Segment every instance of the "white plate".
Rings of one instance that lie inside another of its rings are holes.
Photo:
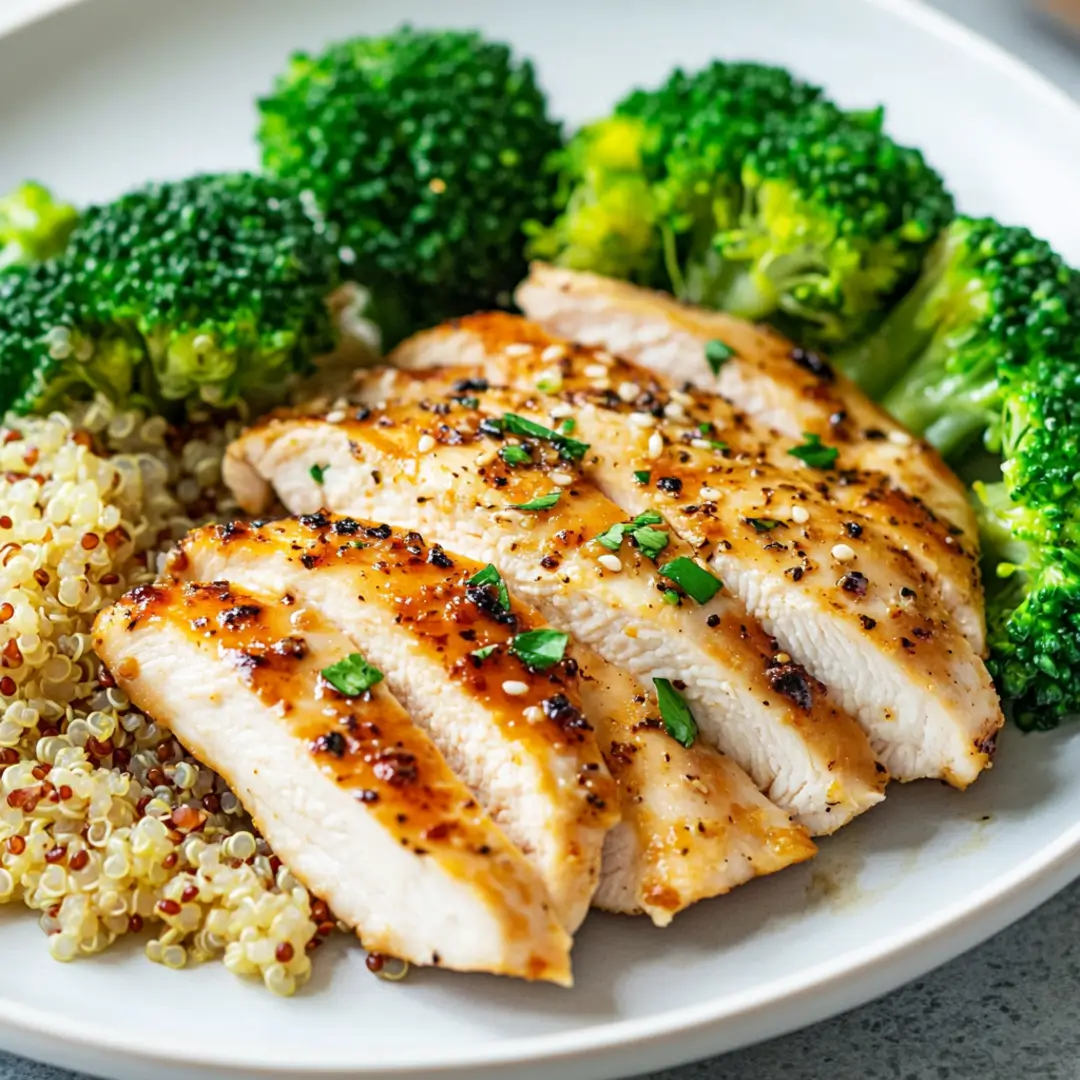
[[[147,963],[133,948],[64,967],[51,961],[33,919],[19,909],[0,910],[0,1042],[14,1051],[117,1077],[265,1076],[540,1077],[597,1078],[640,1073],[780,1033],[865,1001],[944,961],[1023,915],[1080,872],[1080,741],[1066,734],[1025,738],[1009,732],[993,772],[963,796],[932,784],[892,791],[888,802],[827,843],[814,863],[759,882],[689,912],[663,933],[638,920],[593,916],[574,953],[578,984],[572,992],[439,972],[420,972],[400,986],[371,979],[358,949],[320,955],[311,989],[289,1002],[234,979],[218,964],[177,974]],[[655,81],[677,62],[694,65],[716,55],[786,62],[851,104],[889,103],[891,131],[922,146],[946,174],[966,210],[991,212],[1043,232],[1072,260],[1080,259],[1080,223],[1073,196],[1080,171],[1080,114],[1060,94],[1004,55],[918,5],[886,0],[705,0],[519,4],[485,0],[327,0],[299,5],[293,0],[87,0],[4,0],[0,32],[44,8],[67,9],[0,40],[0,189],[33,175],[78,200],[106,197],[147,178],[254,164],[252,102],[291,49],[398,23],[478,25],[535,55],[558,112],[575,121],[600,112],[633,83]]]

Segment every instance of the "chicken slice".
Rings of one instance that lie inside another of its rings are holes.
[[[615,791],[594,735],[583,718],[576,688],[576,661],[569,657],[543,671],[531,670],[509,649],[514,636],[543,626],[537,615],[520,605],[505,610],[486,587],[467,584],[481,568],[426,544],[418,534],[400,535],[385,527],[316,514],[254,526],[239,524],[206,527],[189,534],[169,566],[172,574],[187,580],[229,580],[260,591],[292,596],[330,621],[385,675],[390,690],[429,734],[458,776],[477,794],[483,806],[540,872],[566,928],[573,932],[583,920],[599,880],[602,840],[617,818]]]
[[[985,649],[985,614],[976,547],[965,542],[958,527],[940,519],[916,498],[896,488],[886,475],[860,470],[845,460],[844,447],[793,439],[755,423],[715,392],[674,388],[668,379],[602,351],[550,336],[533,323],[501,312],[464,318],[407,339],[389,359],[405,372],[360,377],[356,389],[379,400],[453,398],[458,384],[477,380],[531,394],[544,393],[548,424],[568,405],[583,409],[580,420],[589,428],[597,424],[612,430],[662,431],[672,443],[708,449],[722,441],[725,460],[756,466],[765,463],[813,482],[837,506],[855,511],[859,520],[871,519],[888,534],[894,553],[918,566],[923,586],[940,599],[978,653]],[[820,462],[814,453],[837,459],[823,469],[806,464],[798,454]],[[509,398],[504,404],[511,412],[519,406]]]
[[[959,530],[971,548],[977,545],[977,525],[966,490],[928,443],[914,438],[819,355],[799,348],[775,332],[721,313],[681,304],[669,296],[595,275],[534,264],[529,277],[519,286],[515,298],[526,315],[554,333],[619,354],[679,382],[686,380],[706,390],[717,390],[750,416],[796,440],[808,432],[842,449],[848,464],[884,474]],[[705,349],[710,341],[720,341],[733,352],[728,360],[708,362]]]
[[[353,654],[353,644],[311,610],[299,608],[288,596],[247,593],[224,582],[139,587],[97,617],[93,645],[131,700],[170,729],[191,752],[226,778],[279,858],[359,934],[366,947],[419,964],[497,973],[570,985],[569,936],[558,920],[540,877],[455,776],[427,735],[413,724],[383,682],[355,694],[334,689],[328,669]]]
[[[951,604],[941,602],[939,583],[911,557],[918,530],[900,547],[901,519],[845,509],[844,485],[813,479],[823,470],[782,468],[763,457],[742,460],[707,440],[672,438],[672,430],[633,424],[617,394],[605,387],[604,363],[594,359],[589,372],[598,394],[612,399],[569,405],[560,398],[559,413],[571,412],[577,436],[590,444],[585,466],[607,496],[632,514],[655,509],[712,567],[784,648],[834,691],[843,707],[858,716],[888,770],[902,780],[936,776],[963,788],[986,766],[1003,717],[989,674]],[[406,361],[419,364],[427,339],[436,358],[447,352],[447,341],[463,341],[468,352],[482,350],[493,357],[489,366],[527,364],[530,353],[565,348],[558,343],[496,339],[497,347],[483,346],[483,332],[464,325],[443,334],[432,332],[409,346]],[[550,404],[542,395],[480,390],[475,379],[472,396],[480,410],[550,424]],[[438,388],[423,378],[425,391]],[[381,392],[386,376],[376,378]]]
[[[705,898],[721,895],[757,876],[773,873],[811,857],[816,850],[807,833],[759,792],[748,775],[728,758],[700,741],[687,749],[665,734],[652,699],[636,681],[586,648],[577,649],[583,666],[581,692],[586,714],[598,730],[607,762],[618,784],[622,821],[609,833],[605,845],[601,883],[593,902],[596,907],[623,914],[646,913],[657,926],[667,926],[676,913]]]
[[[623,666],[649,686],[655,677],[680,681],[707,740],[734,758],[770,798],[814,833],[829,832],[881,799],[885,776],[857,723],[834,703],[822,686],[795,666],[776,662],[774,644],[735,599],[722,593],[703,605],[667,602],[655,563],[627,543],[616,556],[594,538],[626,522],[626,515],[548,446],[547,458],[511,466],[498,455],[501,434],[473,408],[459,404],[449,416],[444,409],[407,406],[334,413],[335,419],[277,417],[257,426],[231,446],[225,464],[226,478],[246,510],[259,511],[275,494],[294,512],[313,512],[321,506],[415,529],[474,559],[493,562],[520,596],[614,664]],[[693,554],[673,536],[665,535],[665,558]]]
[[[805,831],[763,797],[743,772],[708,747],[683,748],[664,734],[640,687],[589,651],[574,653],[588,671],[579,681],[574,660],[539,678],[506,653],[513,631],[529,631],[538,622],[518,600],[509,608],[513,621],[488,609],[490,594],[472,592],[482,607],[469,600],[466,582],[484,567],[425,544],[417,533],[404,538],[352,519],[319,514],[254,526],[204,527],[188,535],[168,569],[179,578],[227,579],[261,591],[287,594],[316,609],[343,631],[386,676],[390,688],[440,744],[439,725],[456,712],[454,697],[463,682],[472,710],[490,710],[493,696],[511,705],[485,724],[487,742],[502,738],[507,751],[495,764],[518,780],[522,753],[547,771],[533,782],[534,819],[518,829],[514,816],[487,809],[519,847],[550,849],[540,868],[554,897],[572,890],[587,860],[591,893],[597,882],[597,857],[617,801],[626,808],[627,828],[610,837],[598,905],[614,911],[646,912],[662,926],[687,905],[808,857],[815,851]],[[475,789],[484,782],[469,776],[473,759],[492,756],[481,727],[468,746],[440,746],[449,762]],[[596,739],[583,724],[592,723],[621,785],[617,795],[595,752]],[[508,680],[530,683],[530,694],[511,698],[498,689]],[[407,590],[410,615],[394,627],[402,589]],[[379,636],[403,634],[408,652],[388,646]],[[416,662],[415,652],[434,644],[434,663]],[[430,701],[415,702],[410,687],[423,682]],[[521,801],[520,791],[503,791],[503,803]],[[392,619],[369,614],[383,602]],[[558,829],[556,844],[543,834]],[[584,711],[576,709],[579,689]],[[571,756],[572,769],[559,756]]]

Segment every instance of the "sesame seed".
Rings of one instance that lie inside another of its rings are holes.
[[[707,486],[703,486],[700,490],[699,494],[701,498],[705,500],[714,501],[721,497],[721,492],[717,489]]]
[[[795,523],[804,524],[809,520],[810,514],[806,508],[798,505],[794,505],[791,510],[791,518]]]
[[[497,451],[493,450],[485,450],[477,455],[473,462],[480,467],[485,467],[493,463],[497,458]]]
[[[511,696],[522,696],[528,693],[529,687],[527,683],[516,680],[507,680],[502,683],[502,688],[505,693]]]
[[[791,656],[784,652],[779,652],[774,655],[773,659],[776,664],[787,664],[791,663]]]
[[[663,438],[659,432],[653,432],[649,438],[647,451],[649,459],[656,459],[662,454],[664,447]]]
[[[832,557],[838,561],[843,562],[847,562],[856,558],[856,553],[854,549],[848,545],[841,543],[833,546],[831,550]]]
[[[514,343],[506,346],[503,351],[506,356],[511,357],[519,357],[532,354],[534,350],[531,345],[523,343]]]
[[[347,413],[341,409],[336,409],[327,413],[325,417],[326,422],[334,424],[340,423],[345,420]]]
[[[624,381],[618,387],[617,392],[620,399],[624,402],[629,403],[635,400],[640,392],[640,387],[636,383],[629,381]]]
[[[696,438],[691,441],[691,446],[698,449],[710,449],[710,444],[707,440]]]
[[[574,477],[569,473],[558,471],[560,472],[552,472],[549,476],[552,482],[560,486],[568,486],[573,483]]]
[[[606,569],[612,572],[619,572],[623,569],[621,561],[615,554],[603,554],[598,557],[597,562]]]
[[[705,783],[699,777],[689,777],[688,781],[691,787],[696,791],[702,795],[709,795],[709,789]]]
[[[689,394],[677,389],[670,391],[670,399],[679,404],[685,406],[689,406],[693,404],[693,398]]]
[[[585,377],[592,379],[606,378],[608,373],[606,367],[602,364],[589,364],[584,368],[583,373]]]
[[[420,453],[426,453],[431,451],[436,445],[435,440],[430,434],[423,434],[418,442],[417,448]]]
[[[544,717],[543,710],[538,706],[527,706],[523,711],[524,718],[527,722],[534,724],[542,722]]]
[[[641,412],[634,412],[629,415],[629,422],[635,426],[643,428],[653,428],[656,424],[656,418],[649,413]]]
[[[591,389],[602,391],[606,391],[610,389],[610,381],[607,377],[600,379],[595,379],[590,382]]]
[[[912,438],[910,434],[902,430],[894,430],[889,433],[889,441],[898,446],[907,446],[911,444]]]
[[[565,347],[559,344],[553,344],[544,348],[540,355],[541,362],[550,363],[557,362],[565,357],[566,353]]]
[[[677,402],[671,401],[664,408],[664,414],[667,419],[676,421],[685,419],[686,415],[685,410],[682,405]]]
[[[555,420],[562,419],[572,415],[573,411],[573,407],[567,404],[559,404],[552,407],[549,412],[550,417]]]
[[[614,359],[612,355],[606,351],[598,349],[593,352],[594,359],[598,362],[605,365],[609,365],[613,363]]]

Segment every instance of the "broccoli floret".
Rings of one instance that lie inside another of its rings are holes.
[[[223,409],[243,400],[262,403],[282,397],[293,374],[310,370],[312,359],[333,347],[333,333],[326,300],[338,282],[339,263],[320,220],[310,214],[304,201],[280,181],[247,174],[230,174],[151,185],[85,212],[63,255],[31,269],[4,276],[0,308],[0,410],[39,411],[61,402],[64,396],[99,391],[122,403],[132,396],[157,403],[198,402]]]
[[[695,229],[718,214],[726,221],[736,200],[742,160],[771,124],[821,98],[821,89],[799,81],[784,69],[757,64],[715,62],[695,73],[677,70],[657,89],[634,91],[617,104],[613,115],[581,130],[566,151],[554,155],[548,165],[559,174],[559,218],[549,230],[534,224],[529,254],[578,269],[587,269],[656,286],[679,287],[682,283],[681,262],[695,241]]]
[[[1013,720],[1024,730],[1054,728],[1069,716],[1080,713],[1080,553],[1075,546],[1044,545],[1030,540],[1033,531],[1040,531],[1038,512],[1013,499],[1006,482],[976,487],[981,501],[981,520],[985,557],[988,562],[988,666]]]
[[[260,139],[265,169],[310,190],[338,232],[345,257],[354,263],[356,277],[371,289],[388,338],[475,308],[505,302],[525,269],[522,228],[526,219],[551,220],[556,177],[544,167],[545,158],[562,145],[560,126],[548,117],[546,101],[530,63],[516,60],[508,47],[468,32],[420,32],[406,27],[383,38],[363,38],[335,44],[319,55],[296,54],[270,95],[260,101]]]
[[[823,101],[771,126],[743,160],[738,197],[713,212],[713,220],[695,226],[700,236],[683,272],[687,298],[751,319],[767,319],[794,333],[800,340],[816,344],[844,342],[864,331],[880,310],[915,277],[927,248],[953,214],[953,202],[941,179],[916,150],[897,145],[880,128],[880,113],[847,115]]]
[[[46,188],[35,182],[25,182],[13,191],[0,199],[0,272],[12,266],[32,264],[53,257],[62,251],[78,219],[78,214],[74,207],[56,201]]]
[[[998,448],[1002,385],[1022,378],[1027,366],[1041,358],[1052,371],[1074,352],[1077,279],[1051,247],[1025,229],[1003,226],[990,219],[958,218],[947,228],[929,254],[918,281],[873,334],[858,344],[833,356],[836,364],[875,397],[885,392],[882,404],[910,429],[924,435],[948,456],[959,454],[982,434],[992,449]]]
[[[658,217],[653,189],[644,174],[642,153],[647,131],[642,121],[617,115],[580,129],[564,150],[557,151],[547,164],[560,178],[556,201],[563,209],[556,221],[548,227],[537,221],[526,222],[528,256],[645,285],[657,285],[663,281]]]

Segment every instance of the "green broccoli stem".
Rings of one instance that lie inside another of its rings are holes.
[[[945,311],[941,300],[947,300],[951,285],[950,278],[960,245],[956,238],[947,232],[928,254],[917,282],[891,310],[872,333],[833,354],[831,358],[836,367],[854,381],[872,398],[879,399],[893,388],[892,399],[895,405],[906,393],[898,384],[913,365],[927,367],[934,363],[944,363],[945,351],[935,351],[933,361],[922,355],[932,348],[938,320]],[[912,368],[907,377],[917,381],[920,377]],[[927,421],[919,426],[920,431],[929,426]]]

